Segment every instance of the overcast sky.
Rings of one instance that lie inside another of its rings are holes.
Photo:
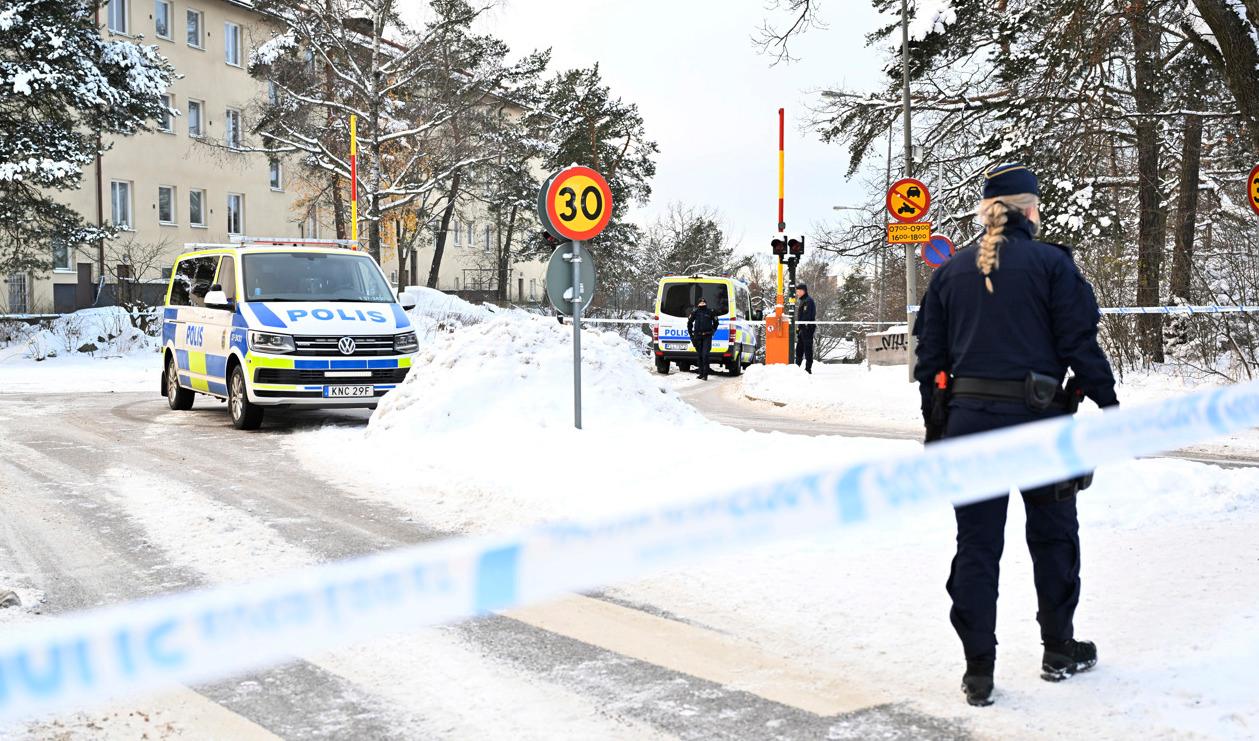
[[[759,53],[751,39],[767,13],[764,0],[507,0],[485,20],[485,29],[504,39],[514,51],[551,47],[554,70],[600,63],[603,76],[615,94],[640,106],[649,134],[661,147],[651,205],[632,214],[641,223],[649,221],[674,201],[717,208],[732,237],[746,249],[766,246],[776,229],[777,108],[787,108],[786,222],[790,233],[806,233],[812,225],[832,217],[832,206],[859,203],[860,189],[845,181],[846,159],[842,146],[820,144],[816,135],[800,129],[813,90],[841,85],[871,89],[878,85],[882,53],[865,47],[865,35],[879,25],[879,17],[864,0],[830,0],[824,7],[828,29],[814,30],[792,45],[796,62],[771,67],[772,59]]]

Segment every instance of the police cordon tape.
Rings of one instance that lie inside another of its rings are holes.
[[[931,502],[967,503],[1075,476],[1107,463],[1172,449],[1259,424],[1258,381],[1201,392],[1136,408],[1113,409],[1101,414],[1057,418],[933,444],[918,455],[887,457],[784,478],[777,482],[600,519],[542,525],[513,535],[460,538],[321,565],[262,580],[179,593],[13,626],[0,638],[0,724],[60,709],[78,709],[173,684],[206,682],[398,631],[444,623],[628,580],[718,554],[744,550],[757,544],[853,526]]]
[[[1259,305],[1179,305],[1175,306],[1127,307],[1103,307],[1098,310],[1104,315],[1139,315],[1144,314],[1167,315],[1227,314],[1236,313],[1252,313],[1259,312]],[[907,305],[907,313],[918,313],[920,305]]]

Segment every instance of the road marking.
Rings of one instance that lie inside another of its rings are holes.
[[[588,597],[572,596],[537,606],[503,611],[503,615],[530,625],[657,666],[742,691],[823,717],[829,717],[887,703],[891,700],[833,675],[802,669],[797,662],[771,654],[750,643],[712,631]]]

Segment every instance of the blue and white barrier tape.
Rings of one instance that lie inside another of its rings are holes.
[[[1104,307],[1099,310],[1101,314],[1122,315],[1156,314],[1161,315],[1221,314],[1240,313],[1252,313],[1259,312],[1259,305],[1179,305],[1175,306],[1125,307]],[[920,305],[906,305],[907,313],[918,313]]]
[[[1172,449],[1259,424],[1259,381],[1194,394],[1152,405],[1056,419],[934,444],[918,455],[889,457],[793,477],[774,483],[599,520],[545,525],[510,536],[457,539],[322,565],[270,579],[198,590],[102,608],[13,628],[0,637],[0,724],[55,710],[77,708],[178,683],[205,682],[397,631],[452,621],[648,575],[658,570],[771,541],[847,527],[928,502],[969,502],[1074,476],[1104,464]]]

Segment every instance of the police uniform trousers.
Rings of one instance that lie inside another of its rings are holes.
[[[697,358],[698,372],[701,377],[706,377],[709,372],[709,355],[711,350],[713,338],[713,334],[698,334],[692,337],[692,343],[696,349],[697,353]]]
[[[961,640],[967,660],[995,660],[999,562],[1002,555],[1009,496],[1003,496],[955,508],[957,527],[957,548],[946,587],[952,599],[951,621]],[[1052,485],[1022,492],[1026,515],[1026,541],[1032,558],[1042,640],[1063,641],[1073,638],[1073,617],[1080,595],[1080,548],[1075,497],[1056,502]],[[951,438],[1033,421],[1055,415],[1033,413],[1018,403],[954,400],[944,437]]]
[[[815,326],[799,327],[796,338],[795,356],[796,364],[799,365],[804,361],[806,370],[811,370],[813,362],[814,350],[814,338]]]

